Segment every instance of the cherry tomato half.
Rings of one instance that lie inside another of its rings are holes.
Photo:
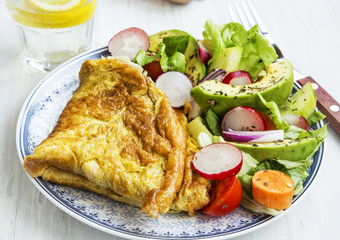
[[[147,64],[142,67],[148,72],[148,76],[154,81],[156,81],[157,77],[163,73],[163,70],[162,70],[159,62],[158,61],[154,61],[152,62]]]
[[[239,205],[242,199],[242,186],[240,182],[236,176],[227,179],[215,181],[209,194],[210,196],[210,201],[208,205],[201,209],[202,213],[212,216],[222,216],[227,214],[231,212],[236,209]]]
[[[270,117],[266,114],[265,113],[260,111],[256,111],[262,118],[264,121],[266,125],[268,131],[269,130],[275,130],[277,129],[274,123]]]

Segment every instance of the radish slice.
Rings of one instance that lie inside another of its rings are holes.
[[[221,82],[224,78],[226,74],[226,71],[222,69],[215,69],[211,70],[207,75],[206,73],[206,76],[199,81],[198,84],[205,82],[203,81],[211,80],[215,80],[219,82]]]
[[[237,131],[265,131],[266,129],[266,124],[262,117],[252,108],[244,106],[239,106],[234,108],[227,112],[222,121],[221,125],[222,131],[227,131],[225,130],[231,129]]]
[[[146,51],[149,49],[150,43],[149,37],[147,33],[143,30],[139,28],[133,27],[120,31],[121,32],[117,33],[114,37],[112,37],[108,44],[108,49],[112,56],[124,56],[128,57],[132,60],[133,60],[139,51],[142,50]]]
[[[311,129],[310,128],[307,121],[303,116],[295,114],[287,114],[282,116],[282,118],[289,124],[303,129],[307,131]]]
[[[248,131],[223,131],[222,134],[223,138],[227,141],[238,142],[248,142],[252,143],[269,142],[280,141],[284,139],[284,131],[282,130],[270,130],[266,131],[258,131],[254,132]]]
[[[253,81],[250,74],[248,72],[244,71],[235,71],[227,74],[223,80],[222,83],[228,84],[239,85],[245,85],[252,84],[253,82]]]
[[[157,88],[159,88],[164,91],[164,92],[169,99],[172,107],[177,108],[184,106],[184,104],[187,99],[191,99],[190,92],[193,86],[190,80],[185,74],[178,72],[174,71],[170,71],[162,74],[157,78],[156,83],[155,83]]]
[[[223,180],[233,176],[237,174],[240,170],[242,166],[243,157],[242,153],[238,148],[231,144],[227,143],[215,143],[207,146],[203,148],[195,154],[193,159],[192,164],[197,173],[201,176],[209,180]]]
[[[211,55],[204,47],[200,41],[198,41],[198,50],[200,58],[205,65],[207,65],[208,61],[211,59]]]

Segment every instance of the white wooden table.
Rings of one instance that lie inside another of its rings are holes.
[[[21,107],[30,92],[43,76],[32,72],[23,65],[20,56],[21,51],[17,33],[13,23],[6,11],[3,1],[1,1],[0,8],[0,146],[0,239],[94,239],[99,240],[120,238],[101,232],[82,223],[66,214],[46,199],[32,184],[22,169],[19,161],[15,144],[16,121]],[[254,5],[286,56],[299,71],[316,79],[336,99],[340,102],[340,78],[339,74],[340,38],[340,0],[281,0],[277,1],[267,0],[254,0]],[[186,31],[200,39],[205,20],[210,19],[217,23],[224,23],[230,21],[227,8],[233,0],[194,0],[186,5],[176,5],[163,0],[99,0],[95,28],[94,48],[104,46],[113,34],[127,27],[136,26],[144,29],[150,34],[161,30],[177,28]],[[329,136],[326,140],[323,164],[316,180],[303,199],[293,209],[273,223],[251,233],[235,238],[240,240],[251,239],[297,239],[334,239],[339,236],[340,194],[339,179],[340,159],[340,137],[329,127]]]

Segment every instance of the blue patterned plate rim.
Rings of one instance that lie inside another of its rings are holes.
[[[253,213],[241,207],[225,217],[217,218],[211,218],[199,213],[193,217],[189,217],[185,214],[168,214],[161,216],[159,220],[151,219],[140,213],[139,209],[122,203],[118,203],[101,196],[81,190],[73,189],[49,183],[40,178],[34,179],[28,176],[36,188],[55,205],[69,215],[86,224],[104,232],[121,237],[132,239],[226,239],[242,235],[259,229],[275,221],[296,206],[309,189],[316,178],[321,166],[324,147],[323,143],[319,150],[315,154],[313,163],[309,169],[309,175],[304,184],[304,189],[302,193],[294,198],[292,206],[283,213],[274,217],[266,215]],[[21,109],[18,119],[16,131],[16,145],[21,164],[25,156],[31,154],[35,146],[34,138],[35,132],[29,129],[34,123],[34,118],[39,118],[39,113],[48,111],[54,103],[54,99],[65,100],[63,91],[68,92],[68,99],[76,89],[79,82],[77,75],[81,65],[86,59],[98,59],[109,54],[106,47],[86,52],[66,62],[47,75],[33,90],[27,98]],[[323,126],[323,121],[311,127],[315,129]],[[100,210],[107,208],[113,217]],[[301,87],[295,82],[293,92]],[[53,113],[57,119],[60,113]],[[138,223],[128,225],[131,221]],[[63,107],[58,105],[61,111]],[[295,75],[300,75],[297,71]]]

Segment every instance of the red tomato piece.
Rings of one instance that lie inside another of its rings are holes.
[[[266,114],[264,112],[258,111],[256,112],[261,116],[265,123],[267,128],[266,130],[275,130],[277,129],[274,123],[270,117]]]
[[[159,62],[158,61],[154,61],[152,62],[147,64],[142,67],[148,72],[148,76],[154,81],[156,81],[159,75],[160,76],[163,72],[163,70],[162,70]]]
[[[214,182],[212,188],[210,192],[210,201],[208,205],[201,209],[202,213],[212,216],[223,216],[235,210],[239,205],[242,199],[242,186],[240,182],[236,176],[223,180],[219,180]]]

